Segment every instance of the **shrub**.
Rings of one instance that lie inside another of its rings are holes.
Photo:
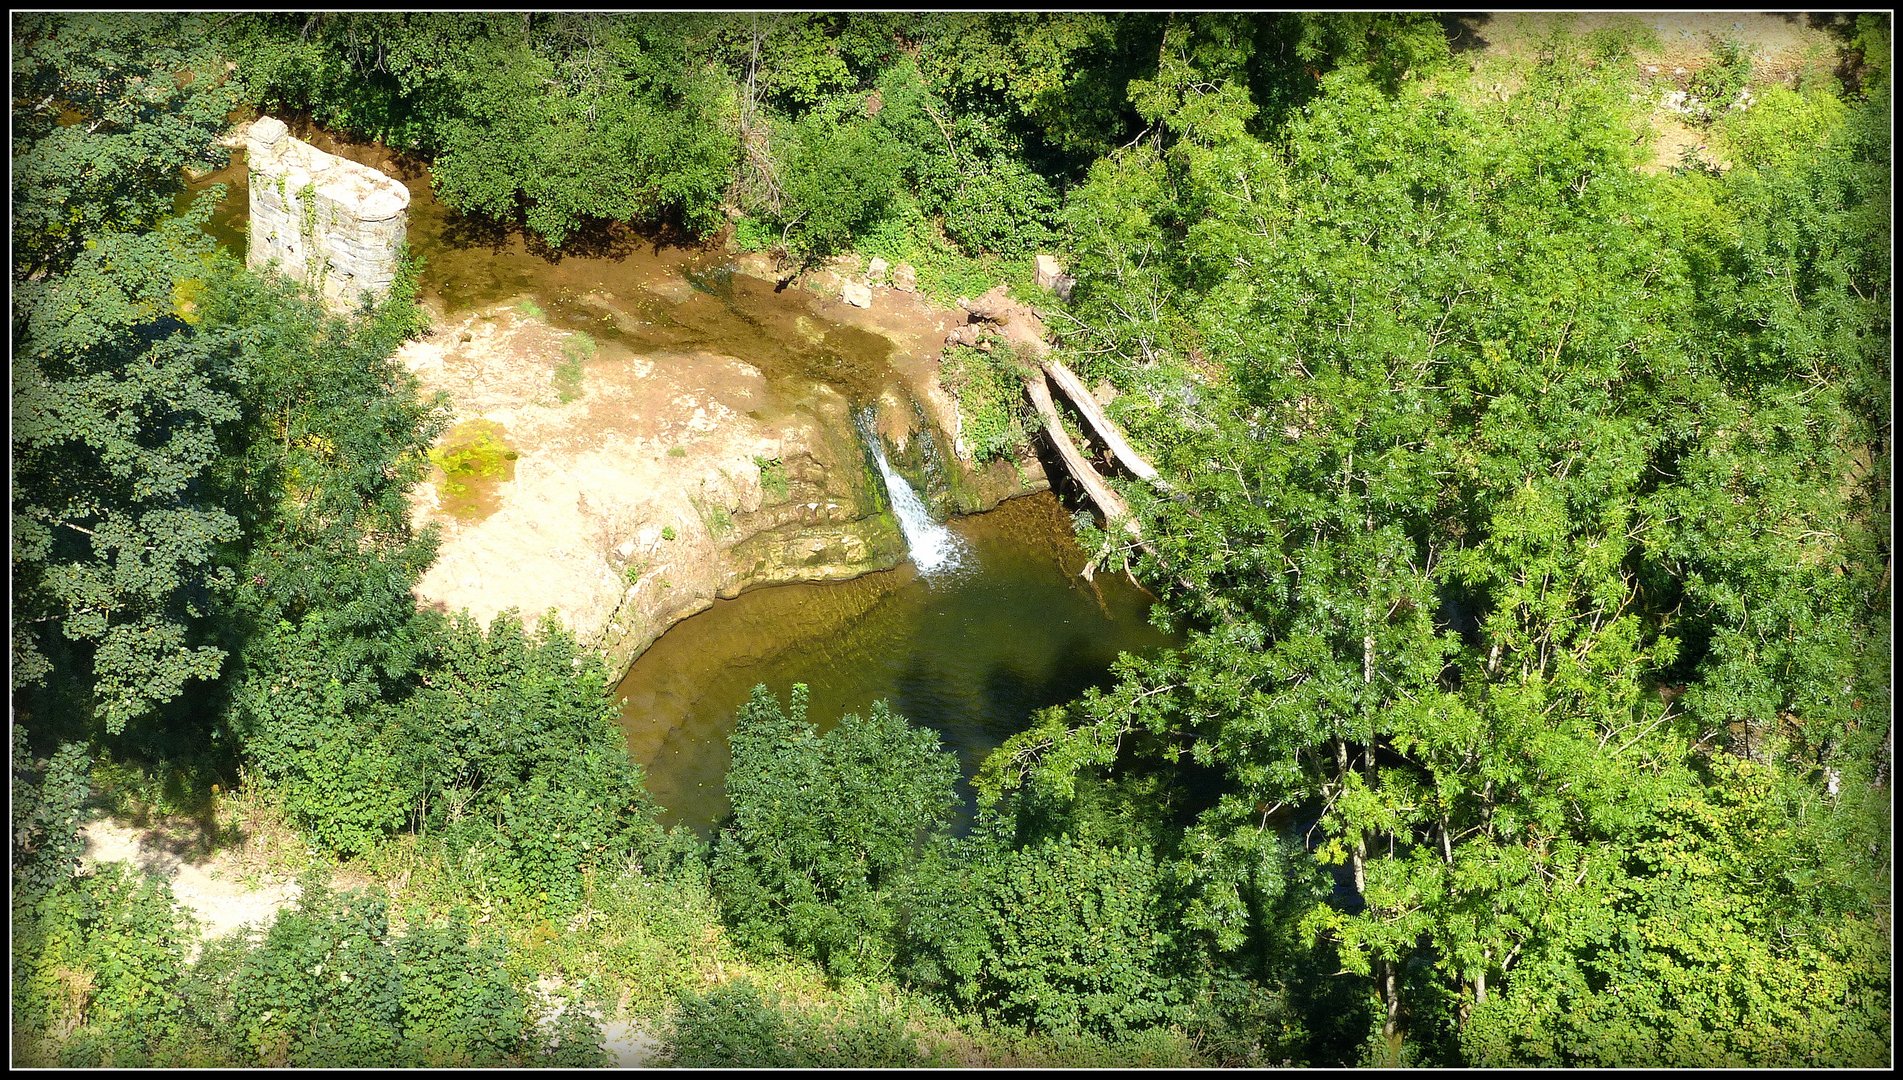
[[[456,911],[443,926],[424,924],[421,912],[411,913],[411,928],[397,944],[395,953],[402,970],[401,1003],[405,1057],[435,1067],[503,1064],[522,1044],[526,1034],[523,997],[512,985],[504,966],[502,946],[492,941],[473,943],[462,911]]]
[[[685,996],[668,1039],[668,1059],[676,1067],[699,1068],[868,1068],[913,1067],[930,1063],[906,1028],[902,1014],[863,999],[834,1016],[817,1009],[790,1008],[776,998],[764,996],[749,980],[736,980],[703,993]]]
[[[957,152],[921,155],[918,182],[921,201],[927,209],[940,215],[946,235],[969,253],[1019,254],[1050,244],[1054,238],[1048,223],[1055,218],[1059,202],[1049,183],[1023,163],[1022,148],[976,117],[962,117],[953,128]]]
[[[968,346],[956,346],[948,351],[941,372],[941,380],[956,399],[964,424],[963,437],[978,462],[1009,456],[1030,441],[1029,409],[1024,398],[1024,374],[1007,344],[993,341],[991,352]]]
[[[796,684],[786,710],[764,686],[756,687],[731,736],[733,759],[726,786],[733,814],[716,841],[712,883],[740,943],[758,949],[785,949],[822,961],[834,975],[864,974],[883,967],[890,952],[889,932],[896,919],[894,898],[923,849],[942,836],[956,803],[957,763],[931,731],[914,727],[879,701],[865,718],[851,713],[822,737],[805,716],[806,687]]]
[[[1179,1020],[1184,1016],[1183,983],[1175,977],[1177,944],[1160,900],[1162,874],[1148,853],[1063,837],[1013,851],[997,833],[987,833],[956,846],[957,863],[924,879],[905,930],[904,968],[910,979],[994,1020],[1049,1034],[1083,1034],[1117,1038]]]
[[[1729,109],[1749,83],[1753,70],[1751,49],[1737,38],[1726,38],[1715,44],[1713,62],[1693,76],[1690,85],[1691,93],[1704,104],[1706,120],[1721,115]]]
[[[828,113],[833,110],[818,110],[785,131],[781,141],[785,147],[781,169],[784,202],[778,214],[789,249],[808,256],[824,256],[843,249],[855,234],[884,215],[902,187],[899,169],[888,134],[874,123],[846,121]]]

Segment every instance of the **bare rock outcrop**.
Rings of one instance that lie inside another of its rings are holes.
[[[675,622],[754,585],[841,579],[896,565],[905,555],[904,540],[867,465],[843,396],[818,388],[795,409],[780,402],[762,373],[736,358],[706,352],[638,356],[607,346],[587,364],[580,398],[564,403],[551,387],[549,372],[567,334],[505,307],[463,317],[398,354],[427,390],[446,391],[458,422],[479,419],[497,425],[515,458],[512,478],[497,486],[493,507],[478,516],[449,514],[440,473],[414,495],[413,518],[443,528],[439,557],[417,585],[420,601],[469,612],[483,623],[511,607],[533,622],[549,611],[584,642],[598,646],[617,671]]]
[[[1050,351],[1044,322],[1031,307],[1010,297],[1006,287],[1001,283],[974,300],[961,300],[960,305],[968,314],[970,322],[953,331],[948,343],[974,344],[987,334],[996,334],[1002,337],[1027,358],[1040,359]]]
[[[1035,284],[1041,288],[1049,289],[1063,299],[1068,300],[1075,285],[1075,278],[1065,273],[1064,267],[1055,257],[1045,254],[1040,254],[1035,257]]]

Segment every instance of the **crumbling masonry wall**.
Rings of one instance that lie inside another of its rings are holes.
[[[251,125],[247,139],[249,178],[249,223],[247,265],[256,269],[275,262],[279,272],[312,285],[334,311],[355,312],[366,298],[374,300],[386,295],[395,278],[400,250],[405,240],[409,192],[401,182],[369,167],[327,153],[289,135],[282,121],[263,116]]]

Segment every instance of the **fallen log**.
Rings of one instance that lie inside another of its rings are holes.
[[[1058,360],[1046,358],[1042,365],[1052,381],[1085,419],[1121,466],[1135,476],[1166,492],[1171,489],[1154,468],[1130,444],[1118,425],[1109,419],[1079,377]]]
[[[1046,431],[1065,466],[1104,516],[1107,531],[1113,530],[1118,524],[1148,551],[1150,546],[1141,539],[1141,528],[1125,500],[1112,489],[1074,444],[1067,432],[1044,379],[1034,375],[1026,381],[1026,392],[1043,419]]]

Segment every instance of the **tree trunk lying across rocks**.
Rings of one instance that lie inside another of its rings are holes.
[[[1140,526],[1124,499],[1111,488],[1075,445],[1065,430],[1059,413],[1044,379],[1034,375],[1026,381],[1027,394],[1043,418],[1046,431],[1068,470],[1104,515],[1107,531],[1114,532],[1118,524],[1145,550],[1152,550],[1142,538]],[[1093,557],[1083,574],[1087,579],[1103,557],[1110,553],[1106,550]]]
[[[1117,461],[1132,474],[1163,491],[1169,491],[1169,486],[1158,473],[1131,445],[1118,426],[1109,419],[1077,375],[1055,358],[1047,358],[1043,360],[1043,368],[1052,381],[1086,420]]]

